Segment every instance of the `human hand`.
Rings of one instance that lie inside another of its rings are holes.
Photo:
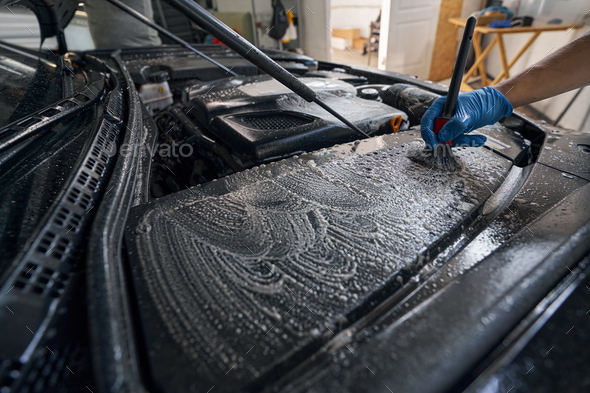
[[[434,126],[434,119],[441,115],[447,97],[440,97],[436,99],[421,119],[421,134],[427,146],[433,149],[440,143],[453,140],[452,146],[470,146],[479,147],[483,145],[487,138],[481,135],[465,135],[470,132],[486,125],[493,124],[502,118],[508,116],[513,112],[513,108],[509,101],[498,91],[490,86],[462,94],[458,96],[455,114],[441,129],[437,135],[433,132]]]

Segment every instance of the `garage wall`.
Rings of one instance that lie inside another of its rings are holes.
[[[231,0],[216,0],[217,12],[248,13],[253,14],[253,7],[252,0],[243,0],[239,1]],[[270,0],[253,0],[256,13],[256,20],[266,25],[272,14],[273,9]],[[258,46],[265,48],[274,48],[278,47],[277,41],[265,35],[266,30],[262,29],[258,29]]]
[[[327,29],[330,19],[330,0],[298,0],[298,7],[300,11],[299,18],[299,38],[300,46],[303,50],[305,55],[310,56],[318,60],[327,61],[331,61],[330,46],[331,33]]]
[[[531,47],[515,64],[510,71],[512,77],[543,58],[581,35],[590,28],[588,25],[581,29],[573,30],[566,34],[566,31],[542,33]],[[581,129],[583,118],[590,105],[590,87],[586,87],[559,124],[564,127],[574,129]],[[557,118],[577,91],[572,91],[531,105],[553,120]],[[532,35],[524,33],[505,36],[505,46],[509,62]],[[495,76],[499,74],[502,69],[499,56],[495,47],[491,54],[486,60],[486,65],[488,73]],[[486,45],[492,38],[486,36]],[[586,124],[585,128],[588,132],[590,124]],[[584,67],[589,67],[585,64],[577,66]]]
[[[216,0],[217,12],[245,13],[253,14],[253,1],[255,9],[257,22],[261,23],[263,27],[258,30],[258,46],[265,48],[278,48],[279,46],[278,42],[267,35],[266,34],[269,28],[270,21],[273,13],[272,2],[271,0],[242,0],[238,1],[234,0]],[[282,3],[286,10],[291,9],[295,17],[297,17],[299,12],[298,0],[282,0]]]

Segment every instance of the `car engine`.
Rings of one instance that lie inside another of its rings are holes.
[[[145,66],[134,79],[144,83],[139,86],[140,94],[158,128],[158,145],[155,149],[151,193],[156,198],[257,166],[295,155],[364,138],[314,103],[307,102],[267,75],[255,75],[223,78],[206,81],[191,80],[181,84],[171,81],[167,71],[157,66]],[[300,80],[317,92],[326,103],[347,116],[350,121],[370,136],[407,130],[411,126],[418,124],[420,108],[415,107],[433,101],[438,95],[406,84],[386,85],[366,85],[366,79],[341,72],[311,70],[301,76]],[[162,99],[156,99],[143,93],[157,88],[163,92]],[[174,91],[173,99],[165,92]],[[162,106],[162,102],[172,104]]]

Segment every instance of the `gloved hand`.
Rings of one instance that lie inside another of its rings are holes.
[[[421,134],[427,146],[433,149],[440,143],[453,140],[452,146],[473,146],[478,147],[483,145],[487,138],[481,135],[467,135],[465,134],[484,126],[493,124],[502,118],[510,115],[513,111],[513,107],[503,94],[490,86],[459,95],[454,115],[442,128],[437,136],[433,133],[434,119],[441,115],[446,97],[437,98],[423,116],[421,120]]]

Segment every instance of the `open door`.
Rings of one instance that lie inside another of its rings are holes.
[[[440,6],[440,0],[383,0],[379,52],[379,58],[378,69],[393,71],[417,76],[424,79],[428,78],[431,63]]]

